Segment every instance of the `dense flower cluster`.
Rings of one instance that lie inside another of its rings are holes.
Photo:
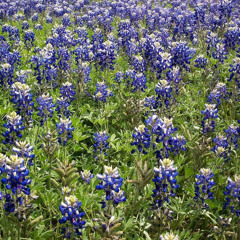
[[[10,228],[1,213],[1,238],[23,239],[58,239],[62,238],[80,239],[85,223],[82,219],[86,211],[87,218],[91,218],[83,238],[94,239],[141,239],[146,238],[168,240],[207,238],[225,239],[237,236],[240,213],[240,181],[238,164],[240,132],[239,108],[240,90],[240,13],[239,0],[105,0],[99,1],[79,0],[0,0],[0,119],[2,130],[0,161],[1,190],[0,195],[1,204],[6,213],[11,215],[8,219]],[[62,232],[57,229],[48,229],[56,226],[53,215],[55,198],[57,189],[62,191],[60,208]],[[29,171],[26,166],[31,166],[35,192],[41,196],[31,207]],[[130,199],[125,212],[119,204],[126,201],[125,193],[122,189],[123,177],[127,177],[129,185],[125,188]],[[106,193],[100,202],[104,210],[96,211],[96,201],[101,192]],[[103,174],[97,174],[97,194],[93,193],[94,175],[104,167]],[[83,211],[79,200],[73,194],[74,190],[78,196],[86,192]],[[152,194],[152,211],[148,213],[149,194]],[[227,179],[227,184],[224,201],[222,182]],[[93,145],[89,137],[94,130]],[[108,161],[115,167],[103,166]],[[80,188],[78,178],[85,182]],[[178,189],[177,179],[184,188]],[[78,129],[75,134],[72,120]],[[95,159],[88,157],[92,150]],[[177,192],[180,198],[172,199]],[[198,216],[202,222],[195,224]],[[155,184],[152,193],[150,184]],[[169,228],[180,232],[170,232]],[[120,176],[120,167],[124,174]],[[186,150],[188,138],[188,151],[181,152]],[[223,204],[224,210],[218,209]],[[93,226],[98,221],[99,227]]]

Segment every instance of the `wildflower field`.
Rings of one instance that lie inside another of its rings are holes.
[[[115,240],[240,240],[240,95],[240,0],[131,0],[0,0],[0,240],[54,240],[58,239]]]

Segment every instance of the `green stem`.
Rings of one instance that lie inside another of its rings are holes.
[[[37,128],[37,130],[34,143],[35,148],[36,148],[38,137],[40,125],[40,123],[39,121]],[[34,157],[34,171],[36,174],[36,157]]]
[[[20,240],[20,229],[21,231],[20,224],[20,220],[18,219],[19,213],[19,204],[17,202],[18,195],[17,194],[17,190],[15,196],[16,200],[15,198],[17,213],[17,218],[18,224],[17,228],[18,234],[18,238],[16,239]]]

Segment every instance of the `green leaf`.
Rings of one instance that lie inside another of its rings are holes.
[[[186,178],[187,178],[191,177],[194,173],[194,170],[190,167],[187,165],[185,165],[184,168],[184,173]]]

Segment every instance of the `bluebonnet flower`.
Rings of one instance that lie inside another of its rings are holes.
[[[190,61],[194,56],[196,52],[196,50],[192,48],[189,48],[189,47],[186,42],[173,42],[171,45],[170,52],[172,56],[172,62],[174,66],[178,66],[181,68],[185,68],[187,71],[189,68],[188,64],[190,64]]]
[[[109,145],[108,140],[110,136],[106,134],[106,131],[102,131],[104,132],[95,133],[94,136],[94,142],[95,140],[94,148],[94,152],[96,155],[99,151],[99,154],[103,154],[102,153],[107,156],[106,150],[109,149]]]
[[[11,101],[17,106],[17,114],[21,115],[24,121],[25,121],[28,123],[29,123],[33,120],[30,119],[33,112],[34,101],[33,103],[32,98],[33,95],[29,86],[23,83],[17,82],[12,85],[11,95],[12,97]]]
[[[126,201],[126,199],[124,196],[124,192],[121,191],[120,188],[122,186],[123,178],[121,178],[117,168],[118,167],[114,168],[108,166],[104,166],[104,173],[103,175],[99,174],[96,175],[97,179],[101,180],[100,184],[96,186],[96,189],[99,190],[104,190],[106,194],[106,201],[113,200],[113,203],[117,205],[118,204],[121,202]],[[106,207],[106,203],[107,202],[103,201],[100,203],[102,204],[102,208],[105,208]]]
[[[214,175],[210,169],[206,168],[202,168],[199,175],[196,175],[195,190],[195,195],[194,199],[196,202],[199,198],[200,199],[202,204],[208,209],[209,209],[209,207],[207,203],[205,203],[205,200],[208,199],[212,200],[213,198],[213,194],[211,191],[211,189],[215,184],[214,180],[212,179]]]
[[[26,79],[31,72],[31,70],[21,70],[16,72],[17,78],[17,82],[19,82],[23,84],[26,83]]]
[[[33,22],[37,22],[39,17],[40,16],[36,13],[34,13],[31,18],[31,19]]]
[[[63,16],[62,23],[64,27],[67,27],[71,25],[71,20],[69,16],[69,14],[65,13]]]
[[[9,36],[9,40],[17,43],[20,41],[19,29],[16,27],[15,27],[8,25],[3,25],[2,30],[3,34],[5,32],[7,32]]]
[[[85,171],[81,171],[81,178],[86,182],[89,184],[90,184],[91,179],[95,176],[92,174],[91,173],[89,170],[83,170]]]
[[[171,101],[169,101],[172,96],[171,94],[172,90],[172,87],[171,86],[167,80],[160,80],[157,85],[155,89],[155,90],[158,95],[156,99],[157,100],[158,100],[160,104],[163,102],[164,102],[167,109],[169,108],[170,102]]]
[[[38,109],[39,111],[37,115],[41,117],[40,123],[41,122],[42,126],[44,122],[48,120],[48,116],[49,117],[51,118],[53,115],[53,107],[56,105],[52,103],[52,99],[53,100],[51,96],[50,97],[48,92],[47,94],[43,94],[38,98],[37,99],[38,105],[39,103],[39,107]]]
[[[157,136],[156,140],[158,143],[163,141],[166,137],[169,137],[178,129],[173,126],[173,119],[171,118],[167,118],[165,117],[162,119],[155,115],[151,116],[153,117],[149,117],[146,121],[146,124],[151,126],[152,128],[152,133],[156,134]]]
[[[103,28],[105,32],[110,32],[113,28],[112,29],[112,24],[114,19],[112,15],[113,14],[109,12],[111,11],[106,11],[104,14],[97,17],[98,22],[99,26]]]
[[[176,156],[179,152],[179,150],[186,151],[186,146],[185,148],[186,141],[184,137],[185,136],[179,135],[177,134],[176,136],[170,137],[166,145],[166,141],[164,144],[165,145],[165,149],[170,152],[174,152],[174,153]]]
[[[81,63],[79,62],[77,71],[79,76],[80,76],[80,80],[82,78],[84,83],[86,84],[87,83],[91,80],[90,74],[91,72],[91,66],[89,62],[81,62]]]
[[[212,103],[210,104],[216,103],[217,106],[221,104],[221,100],[224,99],[226,100],[228,95],[227,88],[226,89],[226,84],[224,83],[218,83],[214,89],[213,90],[208,97],[208,102]]]
[[[135,139],[131,143],[132,146],[137,146],[139,152],[142,152],[144,154],[148,154],[147,149],[150,148],[151,140],[152,140],[150,131],[148,129],[145,125],[140,125],[133,130],[135,131],[132,135],[132,137]],[[132,150],[131,153],[134,153],[135,151],[136,150]]]
[[[179,240],[179,236],[175,234],[171,233],[164,233],[166,234],[161,234],[160,239],[161,240]]]
[[[211,55],[211,51],[216,45],[216,44],[220,42],[220,40],[217,35],[218,34],[210,31],[207,34],[207,38],[206,43],[208,44],[207,49],[207,53],[210,57]]]
[[[68,82],[67,82],[65,83],[64,83],[62,88],[60,88],[60,98],[58,98],[56,105],[57,106],[56,110],[58,113],[60,117],[61,115],[61,113],[66,117],[68,118],[70,114],[70,112],[68,108],[71,104],[71,102],[76,98],[74,97],[76,93],[72,84]]]
[[[168,82],[172,82],[172,85],[176,87],[175,88],[176,94],[178,94],[178,86],[180,82],[182,79],[181,75],[181,71],[179,67],[175,66],[171,69],[168,69],[170,70],[166,73],[166,77]]]
[[[5,196],[4,194],[5,201],[4,208],[6,215],[10,215],[9,214],[15,211],[16,207],[14,200],[11,194],[6,194]]]
[[[65,186],[61,188],[62,193],[63,194],[61,195],[68,196],[71,194],[72,190],[72,189],[67,186],[65,188]]]
[[[173,151],[174,154],[178,154],[180,150],[186,151],[185,147],[186,141],[184,137],[179,135],[173,136],[177,129],[173,125],[173,120],[165,117],[162,119],[157,116],[158,115],[152,115],[154,116],[150,117],[145,121],[147,125],[151,127],[151,131],[153,140],[153,144],[152,146],[155,151],[157,160],[161,159],[168,158]],[[160,149],[154,149],[158,147],[157,143],[162,143],[162,145]]]
[[[133,92],[137,91],[135,90],[140,90],[144,92],[144,88],[145,89],[147,88],[146,84],[147,80],[145,75],[142,73],[138,73],[134,74],[133,80],[131,84],[133,88],[132,91]]]
[[[115,76],[115,82],[119,84],[123,82],[124,77],[124,73],[120,71],[116,73]]]
[[[61,204],[59,208],[60,211],[63,216],[59,221],[60,224],[66,224],[66,225],[67,226],[62,228],[62,233],[64,238],[68,238],[70,239],[72,234],[74,234],[78,237],[82,235],[82,229],[83,229],[86,222],[82,220],[82,218],[85,214],[85,212],[81,212],[81,205],[82,203],[78,200],[76,196],[72,195],[65,197],[65,201],[61,203]],[[70,231],[74,228],[74,232]]]
[[[204,55],[200,55],[195,59],[194,63],[195,61],[195,65],[194,66],[198,68],[205,68],[208,62],[207,57],[206,59]]]
[[[96,28],[92,37],[92,50],[94,55],[96,56],[98,52],[99,48],[100,50],[104,41],[103,35],[101,30],[100,28]]]
[[[61,117],[61,115],[62,115],[68,118],[70,116],[70,112],[68,108],[70,105],[70,103],[69,103],[67,98],[61,97],[57,99],[56,106],[57,106],[56,109],[57,112],[59,117]]]
[[[45,4],[37,3],[35,7],[35,10],[39,13],[43,13],[46,9],[46,5]]]
[[[160,59],[158,59],[158,62],[157,67],[161,68],[161,72],[166,69],[171,67],[172,65],[172,59],[171,54],[170,54],[166,52],[160,52],[159,55],[160,55]]]
[[[226,187],[226,191],[224,191],[224,195],[226,196],[226,201],[223,206],[223,209],[228,209],[226,208],[230,207],[232,213],[236,214],[237,217],[240,217],[240,206],[239,208],[240,202],[240,177],[236,175],[235,174],[235,179],[233,180],[230,178],[228,178],[228,184]]]
[[[239,79],[240,71],[240,57],[236,57],[233,61],[235,62],[232,64],[230,64],[230,68],[229,71],[231,74],[230,73],[230,78],[227,80],[230,81],[234,78],[235,78],[235,82],[237,83],[238,88],[240,88],[240,77]]]
[[[23,21],[22,24],[22,29],[25,30],[29,29],[29,25],[27,21]]]
[[[58,129],[59,136],[58,140],[60,144],[62,143],[64,147],[66,144],[68,139],[71,139],[73,135],[72,134],[72,133],[74,129],[74,127],[72,127],[72,121],[69,119],[64,119],[60,118],[60,123],[57,123],[56,126],[57,131]]]
[[[112,199],[114,204],[117,205],[122,202],[125,202],[126,201],[125,192],[121,190],[119,190],[119,192],[112,191]]]
[[[56,80],[57,74],[57,69],[55,65],[56,63],[56,50],[54,49],[52,44],[48,43],[43,49],[39,51],[40,56],[32,56],[31,60],[32,66],[32,67],[34,70],[34,74],[39,84],[44,87],[42,80],[44,80],[47,82],[45,83],[52,82],[53,87],[55,85],[57,85],[52,81],[55,80]]]
[[[73,87],[72,83],[68,82],[66,82],[64,83],[62,88],[60,88],[60,97],[68,98],[67,99],[67,100],[70,104],[75,98],[74,96],[76,93],[74,89],[74,85]]]
[[[53,18],[51,16],[47,15],[46,18],[46,23],[53,23]]]
[[[35,33],[31,30],[26,30],[24,36],[24,42],[27,47],[27,48],[31,48],[32,47],[35,40]]]
[[[41,24],[37,24],[33,27],[37,30],[42,30],[43,28]]]
[[[133,59],[132,64],[134,67],[135,71],[139,72],[143,72],[146,71],[146,62],[143,58],[142,56],[134,56]]]
[[[0,78],[1,82],[0,82],[2,86],[6,85],[7,86],[12,84],[13,75],[13,71],[14,69],[12,65],[8,63],[5,63],[1,65],[0,74]],[[6,81],[3,80],[7,79],[6,80]]]
[[[6,129],[5,133],[2,135],[6,138],[5,139],[3,142],[4,144],[8,144],[12,145],[17,139],[22,137],[22,133],[21,132],[24,128],[23,124],[22,117],[16,114],[16,112],[12,112],[6,116],[7,120],[8,120],[6,124],[5,122],[3,125]]]
[[[64,54],[69,51],[66,50],[71,46],[73,46],[74,40],[73,41],[73,36],[72,32],[68,30],[62,25],[56,25],[52,31],[52,37],[51,37],[47,39],[47,43],[49,43],[53,45],[53,46],[58,48]]]
[[[127,48],[126,51],[127,54],[130,58],[131,59],[136,55],[140,53],[140,49],[139,42],[134,39],[136,38],[131,38],[129,42],[127,43],[126,48]],[[144,65],[146,64],[145,62]]]
[[[228,142],[230,143],[228,144],[234,144],[235,149],[238,149],[239,145],[238,144],[238,140],[240,136],[240,128],[239,126],[235,126],[232,124],[228,127],[229,128],[225,130]]]
[[[158,77],[160,78],[163,71],[171,67],[173,62],[172,63],[172,58],[171,54],[170,54],[166,52],[158,52],[159,50],[160,49],[156,50],[156,43],[158,42],[155,42],[154,49],[155,53],[156,53],[154,58],[152,60],[152,66],[155,72],[156,71],[158,73]]]
[[[24,158],[29,161],[28,162],[28,163],[30,166],[33,165],[32,161],[35,156],[32,152],[34,148],[28,143],[25,141],[16,141],[15,144],[15,146],[13,146],[12,151],[19,157]]]
[[[11,155],[10,158],[6,158],[6,163],[5,170],[7,174],[7,177],[1,180],[8,190],[11,190],[13,194],[21,195],[21,193],[28,195],[30,194],[30,188],[27,186],[31,183],[31,179],[29,179],[25,178],[29,175],[29,171],[26,167],[24,163],[24,159],[15,155]]]
[[[107,98],[114,95],[112,93],[111,91],[107,89],[107,84],[106,86],[104,82],[98,82],[96,85],[97,88],[95,94],[94,92],[95,97],[94,95],[96,101],[106,102]]]
[[[155,112],[159,105],[159,101],[156,100],[155,96],[149,96],[151,97],[147,97],[140,103],[143,103],[143,106],[148,109],[147,113],[145,114],[148,115],[149,113],[149,111],[154,112]]]
[[[0,177],[2,173],[3,174],[5,171],[6,160],[6,156],[4,154],[0,153]]]
[[[151,180],[153,181],[155,185],[155,190],[154,188],[152,196],[154,199],[154,203],[151,205],[157,208],[163,207],[162,206],[164,202],[170,203],[170,197],[174,197],[175,195],[175,191],[179,186],[177,183],[176,177],[178,174],[177,169],[178,168],[174,167],[174,162],[171,160],[166,158],[162,160],[160,160],[160,164],[159,168],[155,167],[154,166],[154,170],[155,174],[153,179]]]
[[[214,59],[218,59],[220,61],[218,62],[224,63],[224,59],[227,59],[227,51],[223,43],[219,43],[215,45],[217,46],[216,47],[212,54]]]
[[[218,118],[218,112],[217,105],[215,104],[205,104],[205,110],[204,110],[200,112],[204,115],[201,126],[203,127],[203,133],[207,133],[215,131],[215,122],[216,121],[212,120]]]
[[[94,60],[95,56],[92,50],[92,46],[87,40],[86,43],[82,43],[82,45],[78,46],[74,51],[75,55],[76,55],[75,59],[78,66],[80,64],[81,66],[81,62],[92,62],[90,61]],[[84,39],[83,41],[85,41]],[[81,43],[81,40],[80,41]]]
[[[146,82],[147,84],[147,80],[145,74],[137,72],[133,70],[127,70],[125,74],[125,79],[128,79],[127,82],[128,87],[130,85],[132,89],[131,91],[134,92],[139,90],[140,91],[144,92],[147,87]]]
[[[114,42],[107,40],[106,42],[102,43],[99,49],[97,50],[96,55],[96,59],[98,63],[101,67],[102,70],[106,68],[110,69],[114,69],[114,64],[117,57],[116,45]]]
[[[227,31],[224,36],[224,40],[223,41],[226,47],[228,48],[235,49],[236,47],[240,42],[239,38],[240,34],[240,29],[238,25],[237,27],[237,23],[236,25],[230,26],[227,28]]]
[[[130,40],[131,38],[131,23],[129,19],[124,19],[126,20],[121,20],[121,21],[118,26],[118,35],[119,41],[121,46],[125,47]]]
[[[19,22],[24,20],[25,16],[21,14],[16,14],[13,16],[14,20],[15,20]]]
[[[67,47],[60,47],[57,51],[56,59],[57,61],[57,68],[62,71],[64,71],[64,72],[69,70],[70,68],[70,60],[71,56],[70,52]]]
[[[213,152],[219,157],[223,158],[225,160],[223,161],[227,161],[231,158],[229,156],[231,152],[231,148],[229,142],[228,144],[228,140],[227,137],[225,137],[221,135],[220,135],[215,138],[213,138],[213,141],[215,145],[212,149]]]

